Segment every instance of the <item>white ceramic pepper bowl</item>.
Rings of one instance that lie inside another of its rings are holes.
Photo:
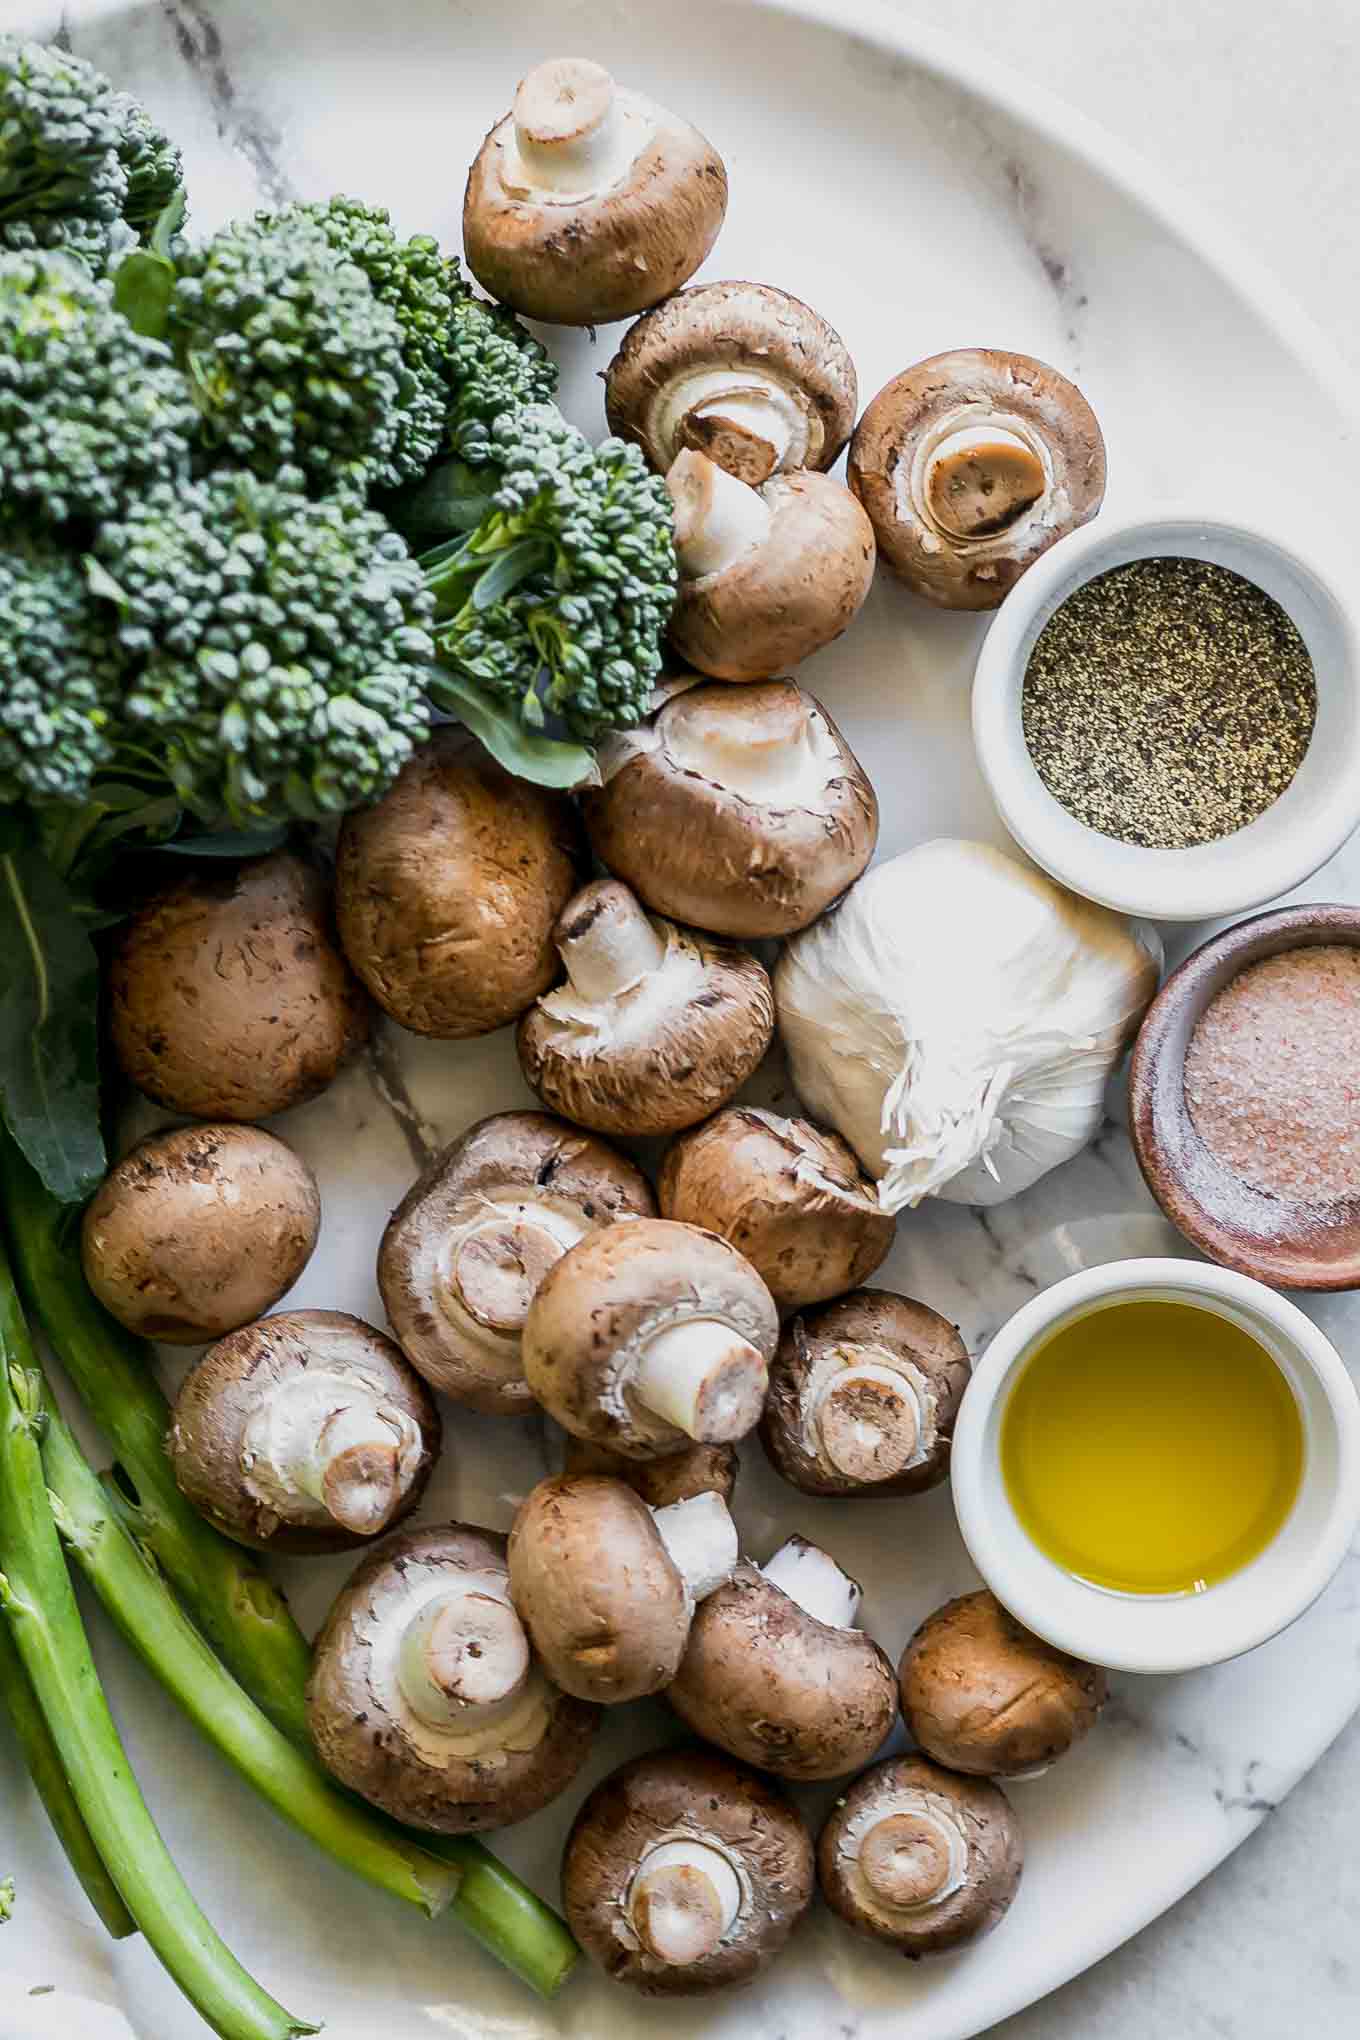
[[[1258,1281],[1212,1265],[1160,1258],[1121,1261],[1071,1276],[1047,1289],[1016,1313],[991,1341],[964,1396],[952,1445],[951,1482],[960,1529],[975,1565],[996,1596],[1019,1620],[1054,1645],[1092,1663],[1139,1674],[1180,1672],[1234,1658],[1281,1631],[1305,1612],[1337,1571],[1360,1524],[1360,1399],[1335,1348],[1301,1310]],[[1132,1300],[1177,1300],[1227,1317],[1256,1338],[1279,1364],[1296,1396],[1304,1429],[1304,1463],[1298,1496],[1287,1520],[1265,1551],[1241,1570],[1199,1594],[1176,1596],[1121,1594],[1079,1580],[1046,1556],[1031,1540],[1010,1503],[999,1464],[1000,1430],[1006,1403],[1026,1359],[1054,1329],[1097,1308]]]
[[[972,700],[973,733],[981,769],[1009,832],[1035,861],[1068,888],[1125,913],[1172,921],[1218,917],[1249,909],[1297,886],[1330,858],[1360,822],[1360,641],[1355,616],[1328,570],[1297,547],[1250,525],[1170,513],[1119,521],[1104,516],[1060,542],[1021,578],[996,615],[978,658]],[[1188,849],[1150,849],[1102,835],[1075,819],[1043,785],[1026,745],[1022,725],[1022,682],[1034,644],[1054,611],[1089,579],[1135,560],[1158,556],[1191,557],[1224,566],[1254,582],[1286,609],[1305,641],[1315,669],[1318,703],[1313,740],[1292,785],[1257,821],[1221,841]]]

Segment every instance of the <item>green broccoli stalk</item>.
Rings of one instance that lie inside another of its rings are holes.
[[[0,1924],[5,1924],[12,1918],[15,1901],[15,1885],[13,1877],[5,1877],[0,1883]]]

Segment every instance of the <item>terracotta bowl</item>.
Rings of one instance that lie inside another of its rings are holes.
[[[1302,904],[1246,919],[1209,940],[1167,979],[1145,1017],[1133,1051],[1129,1092],[1131,1133],[1138,1160],[1151,1191],[1172,1223],[1200,1250],[1219,1263],[1282,1289],[1345,1290],[1360,1287],[1360,1199],[1334,1205],[1322,1220],[1315,1209],[1252,1190],[1215,1159],[1193,1125],[1184,1096],[1183,1065],[1191,1034],[1210,1001],[1247,966],[1295,947],[1346,944],[1360,947],[1360,908],[1341,904]]]

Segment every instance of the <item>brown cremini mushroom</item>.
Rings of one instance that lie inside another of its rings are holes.
[[[873,523],[880,558],[916,593],[945,608],[983,611],[997,606],[1023,572],[1057,540],[1089,521],[1100,508],[1105,488],[1105,449],[1098,422],[1080,391],[1057,371],[1031,357],[992,350],[966,349],[934,356],[897,376],[873,400],[856,428],[848,461],[848,481]]]
[[[948,1478],[953,1427],[970,1374],[970,1358],[956,1328],[925,1304],[884,1290],[863,1289],[795,1317],[785,1329],[774,1365],[760,1435],[768,1457],[782,1477],[804,1493],[847,1498],[896,1496],[924,1491]]]
[[[981,1937],[999,1924],[1015,1895],[1023,1866],[1023,1839],[1011,1806],[999,1788],[986,1780],[959,1776],[917,1755],[886,1760],[860,1776],[837,1802],[822,1830],[817,1849],[819,1885],[827,1905],[855,1932],[912,1958],[946,1951]]]
[[[912,1737],[925,1753],[951,1770],[979,1776],[1026,1777],[1042,1771],[1085,1736],[1108,1696],[1105,1672],[1057,1650],[1020,1625],[989,1592],[979,1591],[946,1603],[923,1622],[908,1643],[900,1664],[901,1710]]]
[[[317,1756],[341,1783],[404,1823],[450,1835],[501,1827],[531,1816],[566,1788],[587,1758],[599,1720],[598,1710],[555,1689],[537,1662],[510,1599],[504,1536],[476,1526],[454,1523],[411,1530],[386,1541],[367,1556],[338,1597],[317,1640],[307,1695],[308,1721]]]
[[[569,977],[523,1016],[517,1043],[524,1078],[550,1108],[583,1126],[613,1135],[668,1134],[693,1124],[727,1101],[758,1066],[773,1036],[773,1005],[769,977],[759,961],[742,950],[646,914],[628,887],[615,881],[594,881],[571,899],[559,920],[555,938]]]
[[[581,834],[569,799],[510,775],[459,727],[438,729],[377,804],[346,816],[337,851],[337,915],[342,943],[351,963],[383,1010],[412,1032],[446,1040],[483,1035],[519,1017],[553,981],[558,967],[551,930],[578,881]]]
[[[626,335],[606,375],[606,408],[611,432],[640,444],[654,467],[663,474],[686,448],[700,452],[754,488],[781,471],[830,469],[851,433],[858,404],[854,365],[841,338],[811,307],[776,287],[736,280],[700,284],[673,296],[637,321]]]
[[[680,1668],[666,1695],[688,1728],[738,1758],[792,1780],[809,1781],[839,1776],[867,1764],[892,1728],[898,1707],[891,1662],[873,1641],[855,1627],[861,1591],[824,1551],[794,1536],[761,1568],[742,1561],[729,1580],[698,1607]]]
[[[675,695],[640,729],[608,738],[599,755],[603,782],[583,799],[587,825],[596,854],[655,911],[715,933],[749,939],[787,935],[810,924],[861,875],[874,853],[879,813],[873,789],[837,727],[820,704],[790,681],[777,680],[734,689],[712,683]]]
[[[660,1458],[642,1461],[628,1458],[595,1441],[566,1434],[564,1439],[563,1471],[565,1475],[596,1474],[626,1482],[650,1508],[658,1509],[711,1492],[730,1504],[740,1464],[734,1446],[691,1443]]]
[[[281,852],[233,866],[200,869],[150,900],[119,930],[107,974],[111,1039],[123,1072],[141,1091],[171,1111],[204,1120],[252,1121],[278,1113],[322,1093],[369,1031],[368,1003],[335,943],[327,891],[317,870],[294,855]]]
[[[441,1445],[440,1419],[427,1389],[390,1338],[348,1312],[303,1310],[260,1319],[212,1345],[186,1376],[174,1403],[167,1447],[177,1482],[185,1496],[224,1533],[249,1547],[308,1553],[348,1549],[387,1530],[418,1504]]]
[[[881,1210],[873,1186],[845,1141],[803,1120],[783,1117],[762,1108],[734,1105],[677,1138],[667,1152],[657,1187],[661,1215],[717,1232],[745,1255],[763,1278],[782,1314],[845,1292],[878,1268],[894,1242],[895,1219]]]
[[[640,1169],[599,1139],[547,1114],[527,1111],[496,1114],[474,1125],[431,1163],[396,1209],[384,1233],[378,1257],[378,1282],[391,1326],[408,1359],[432,1386],[467,1406],[492,1414],[521,1412],[534,1406],[519,1357],[521,1335],[530,1300],[548,1268],[585,1235],[618,1219],[654,1215],[653,1195]]]
[[[140,1336],[173,1344],[197,1344],[214,1340],[263,1314],[293,1286],[315,1247],[320,1221],[320,1196],[312,1171],[293,1149],[260,1127],[226,1124],[197,1124],[155,1133],[141,1141],[113,1167],[86,1209],[82,1225],[82,1263],[87,1283],[104,1307],[122,1324]]]
[[[659,1458],[692,1441],[708,1444],[734,1443],[757,1424],[766,1391],[768,1363],[778,1339],[778,1319],[770,1294],[754,1269],[726,1242],[696,1228],[658,1219],[638,1219],[590,1235],[552,1267],[530,1305],[523,1338],[524,1373],[535,1396],[563,1428],[635,1459]]]
[[[490,130],[469,173],[463,209],[463,240],[469,269],[491,296],[529,318],[565,325],[592,326],[626,318],[657,304],[685,283],[706,258],[720,230],[727,204],[727,177],[721,158],[698,130],[640,93],[615,84],[608,71],[588,59],[561,57],[540,64],[519,83],[512,111]]]

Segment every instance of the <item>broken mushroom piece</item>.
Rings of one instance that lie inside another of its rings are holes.
[[[789,680],[775,680],[734,689],[711,683],[674,696],[641,729],[609,738],[599,754],[603,783],[584,795],[585,818],[595,853],[654,910],[692,926],[747,939],[787,935],[809,925],[861,875],[873,854],[878,835],[878,807],[872,787],[841,733],[821,705]]]
[[[611,432],[640,444],[656,471],[664,473],[686,448],[703,453],[727,472],[755,488],[781,471],[830,469],[851,433],[858,404],[854,365],[840,336],[812,309],[790,294],[768,285],[728,279],[699,285],[674,295],[638,320],[628,331],[606,374],[606,409]]]
[[[417,1506],[440,1448],[441,1424],[428,1390],[389,1337],[347,1312],[303,1310],[260,1319],[212,1345],[186,1376],[174,1404],[167,1446],[177,1482],[185,1496],[226,1535],[253,1548],[311,1553],[344,1550],[381,1533]]]
[[[908,1643],[900,1664],[901,1710],[912,1737],[925,1753],[951,1770],[974,1775],[1021,1778],[1040,1773],[1086,1735],[1108,1695],[1105,1672],[1057,1650],[1020,1625],[989,1592],[981,1591],[950,1601],[927,1618]]]
[[[612,1979],[653,1997],[695,1995],[748,1983],[780,1952],[815,1892],[812,1842],[799,1812],[771,1780],[708,1749],[665,1750],[637,1758],[607,1776],[582,1804],[568,1837],[563,1857],[562,1900],[568,1923],[589,1957]]]
[[[508,1539],[510,1594],[538,1654],[556,1685],[579,1698],[609,1704],[646,1697],[671,1682],[683,1653],[696,1604],[728,1579],[738,1559],[737,1533],[724,1501],[712,1492],[653,1511],[622,1481],[589,1475],[551,1478],[538,1484],[520,1505]]]
[[[534,1405],[521,1368],[520,1341],[529,1302],[546,1271],[572,1246],[596,1228],[623,1218],[653,1215],[656,1206],[645,1177],[629,1160],[595,1137],[546,1114],[526,1111],[496,1114],[474,1125],[431,1163],[397,1207],[384,1233],[378,1257],[378,1282],[390,1324],[408,1360],[432,1386],[466,1406],[492,1414],[523,1412]]]
[[[541,63],[520,82],[512,110],[487,135],[469,173],[463,209],[463,235],[468,266],[489,295],[528,317],[556,324],[592,326],[630,317],[671,295],[700,267],[717,238],[727,207],[727,179],[722,159],[697,129],[637,92],[618,86],[606,70],[588,59],[564,57]]]
[[[947,1479],[954,1422],[970,1375],[970,1358],[956,1328],[925,1304],[884,1290],[863,1289],[795,1317],[785,1329],[771,1373],[770,1390],[761,1424],[761,1441],[772,1464],[784,1479],[804,1493],[832,1497],[882,1497],[922,1492]]]
[[[524,1078],[549,1107],[576,1123],[606,1133],[629,1135],[663,1134],[692,1125],[729,1099],[758,1066],[773,1036],[773,1007],[769,976],[757,959],[729,945],[647,915],[627,886],[609,880],[590,883],[568,903],[557,926],[556,941],[569,978],[524,1015],[517,1037]]]
[[[696,1228],[658,1219],[639,1219],[591,1234],[554,1265],[537,1291],[526,1319],[523,1346],[525,1376],[534,1394],[563,1428],[635,1459],[659,1458],[692,1442],[730,1444],[748,1433],[759,1419],[767,1384],[767,1367],[779,1334],[773,1299],[755,1270],[726,1242]]]
[[[761,1569],[745,1561],[696,1611],[684,1657],[666,1696],[688,1728],[733,1755],[792,1780],[807,1781],[835,1777],[867,1765],[892,1728],[898,1707],[892,1664],[875,1642],[854,1627],[861,1597],[859,1587],[820,1549],[794,1536]]]
[[[825,1902],[853,1931],[913,1958],[949,1950],[986,1934],[1000,1922],[1015,1895],[1023,1864],[1023,1839],[1014,1814],[1002,1790],[988,1781],[956,1775],[921,1757],[911,1756],[885,1760],[857,1778],[835,1805],[823,1828],[817,1846],[818,1879]]]
[[[599,1711],[556,1690],[532,1655],[528,1638],[510,1600],[504,1536],[476,1526],[454,1523],[403,1532],[369,1553],[338,1597],[317,1640],[307,1694],[308,1721],[317,1756],[341,1783],[404,1823],[453,1835],[504,1826],[532,1815],[566,1788],[588,1756]]]
[[[711,1492],[730,1504],[740,1463],[734,1446],[693,1443],[657,1459],[641,1461],[628,1458],[595,1441],[567,1435],[564,1442],[563,1467],[564,1475],[595,1474],[625,1482],[650,1508],[658,1510]]]
[[[979,348],[936,355],[897,376],[874,398],[854,431],[846,476],[873,523],[880,558],[916,593],[945,608],[983,611],[997,606],[1024,571],[1056,541],[1090,520],[1101,507],[1106,479],[1105,449],[1098,422],[1080,391],[1053,368],[1026,356]]]

